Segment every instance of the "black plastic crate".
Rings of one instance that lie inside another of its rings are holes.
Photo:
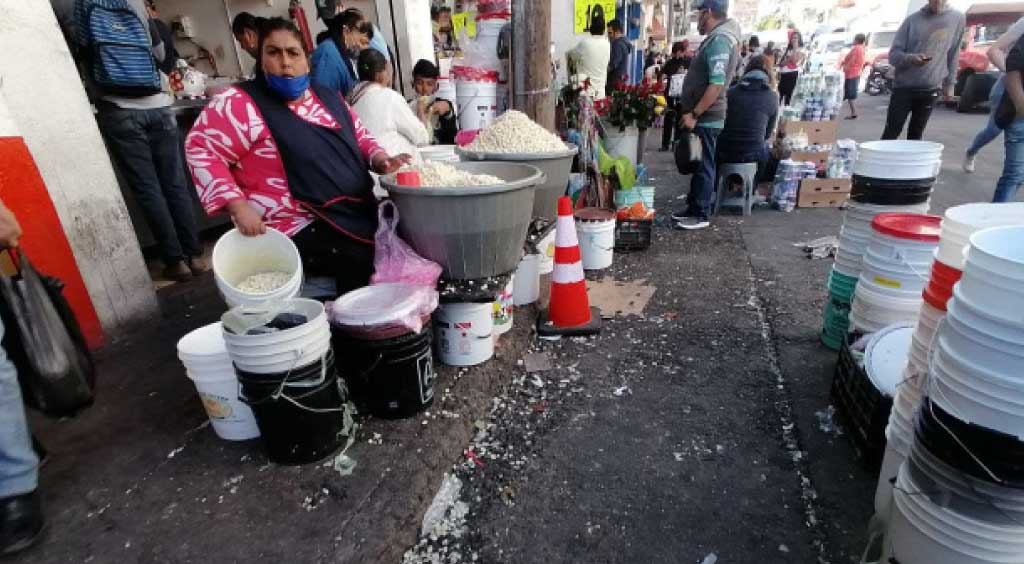
[[[627,219],[625,220],[617,220],[615,228],[615,250],[621,251],[644,250],[650,247],[652,242],[653,219]]]
[[[847,434],[865,462],[872,469],[880,466],[886,447],[885,433],[893,403],[892,398],[885,397],[874,386],[863,368],[857,364],[847,340],[843,345],[839,353],[831,388],[831,397],[837,413],[841,419]]]

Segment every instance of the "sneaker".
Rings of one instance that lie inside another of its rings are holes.
[[[0,555],[11,555],[26,550],[35,544],[42,534],[45,524],[37,492],[33,492],[0,500]]]
[[[693,217],[688,210],[684,211],[680,211],[672,213],[671,217],[673,221],[678,222],[682,221],[691,217]]]
[[[708,218],[702,217],[685,217],[677,221],[676,224],[678,228],[686,230],[697,230],[706,228],[710,226],[710,222]]]
[[[967,173],[971,173],[975,172],[976,168],[976,155],[966,154],[963,164],[963,170]]]
[[[184,260],[178,260],[168,264],[163,271],[163,277],[178,282],[186,282],[192,279],[192,272]]]
[[[209,262],[202,257],[192,257],[187,260],[187,264],[193,276],[199,276],[210,271],[211,269]]]

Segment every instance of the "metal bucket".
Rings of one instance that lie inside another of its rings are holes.
[[[402,219],[399,225],[400,234],[420,255],[442,265],[444,278],[452,280],[472,280],[508,273],[517,267],[532,217],[535,187],[545,181],[545,176],[537,167],[515,163],[487,162],[469,163],[452,163],[455,168],[477,174],[489,174],[505,180],[505,184],[489,186],[449,187],[410,187],[397,185],[393,176],[381,177],[381,183],[398,207]]]
[[[457,154],[465,161],[506,162],[530,165],[538,168],[546,177],[546,181],[542,181],[537,187],[532,213],[534,217],[543,217],[553,220],[557,218],[557,203],[560,196],[565,195],[573,159],[578,152],[578,148],[573,145],[567,145],[567,149],[561,152],[528,154],[524,153],[493,153],[470,151],[460,147],[456,149]]]

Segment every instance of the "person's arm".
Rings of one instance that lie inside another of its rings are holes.
[[[1024,82],[1021,71],[1016,70],[1010,70],[1004,79],[1006,92],[1012,101],[1016,110],[1016,116],[1024,116]]]
[[[778,96],[775,94],[773,107],[773,111],[769,118],[766,128],[765,139],[767,141],[771,139],[776,129],[778,120],[778,111],[779,105]]]
[[[389,156],[385,150],[379,145],[373,136],[362,123],[357,113],[348,103],[343,101],[348,110],[353,123],[356,140],[362,154],[369,164],[372,170],[380,174],[388,174],[396,171],[402,166],[411,162],[411,156],[404,154],[393,156]]]
[[[1006,72],[1006,58],[1007,54],[1010,50],[1024,34],[1024,18],[1021,18],[1004,33],[1000,36],[987,52],[988,59],[1001,71]]]
[[[959,58],[961,41],[964,33],[965,25],[965,18],[961,15],[958,21],[957,28],[954,33],[953,40],[950,45],[947,54],[947,58],[948,72],[943,81],[943,92],[948,97],[953,95],[953,90],[959,68]]]
[[[454,144],[458,131],[457,115],[454,109],[454,105],[450,101],[442,100],[448,103],[451,110],[446,114],[439,117],[438,125],[434,135],[437,143],[449,145]]]
[[[386,93],[388,97],[390,109],[394,117],[397,132],[402,135],[414,145],[419,146],[429,145],[431,137],[430,133],[422,121],[411,111],[409,107],[397,92],[390,90]]]
[[[241,129],[250,123],[250,116],[259,112],[249,98],[238,89],[232,88],[215,97],[213,101],[203,109],[185,140],[186,162],[190,171],[202,205],[208,215],[213,215],[223,210],[228,211],[242,235],[252,236],[265,233],[266,228],[259,213],[247,203],[246,195],[234,178],[232,170],[249,151],[252,145],[251,132]]]
[[[896,69],[906,68],[912,65],[911,55],[906,52],[909,40],[909,34],[908,17],[900,26],[895,36],[889,52],[889,61]]]
[[[310,78],[312,82],[327,89],[348,94],[342,90],[342,81],[341,72],[336,61],[327,56],[328,50],[323,44],[315,50],[311,59],[311,64],[312,68]]]
[[[22,230],[15,216],[12,211],[8,209],[4,203],[0,200],[0,248],[7,249],[17,248],[22,234]]]

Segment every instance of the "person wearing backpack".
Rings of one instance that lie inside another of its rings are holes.
[[[203,259],[194,212],[194,202],[184,172],[177,122],[171,108],[172,98],[164,89],[166,79],[157,66],[167,57],[155,26],[150,24],[143,0],[76,0],[74,7],[75,44],[84,64],[84,73],[98,111],[97,120],[111,153],[140,206],[153,234],[165,265],[164,276],[177,281],[185,281],[211,269]]]

